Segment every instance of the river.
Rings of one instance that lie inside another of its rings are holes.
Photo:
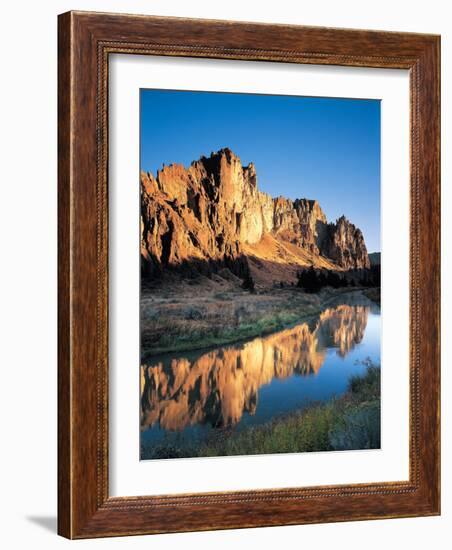
[[[363,373],[369,359],[376,364],[380,364],[380,308],[360,293],[355,292],[331,302],[317,317],[269,335],[212,349],[157,356],[141,367],[141,443],[146,447],[163,444],[189,448],[201,444],[217,430],[240,430],[251,425],[259,425],[279,416],[298,410],[313,402],[325,401],[346,391],[349,378],[353,375]]]

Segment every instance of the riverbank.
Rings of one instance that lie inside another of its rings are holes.
[[[179,448],[172,443],[171,445],[160,444],[153,447],[142,447],[141,452],[141,459],[226,456],[282,453],[372,449],[380,449],[380,367],[369,363],[363,376],[353,376],[349,381],[348,388],[345,394],[324,403],[313,404],[299,411],[289,414],[257,427],[250,427],[240,431],[226,430],[219,431],[206,442],[198,447],[186,448]]]
[[[363,294],[378,305],[379,307],[381,304],[381,291],[380,287],[375,287],[373,288],[369,288],[363,291]]]
[[[187,351],[219,346],[269,334],[313,318],[341,296],[363,294],[363,289],[342,288],[338,289],[327,287],[317,294],[309,294],[295,287],[277,288],[253,293],[232,287],[219,290],[216,286],[180,284],[174,292],[169,289],[162,291],[143,292],[141,299],[141,345],[143,361],[154,355],[170,352]]]

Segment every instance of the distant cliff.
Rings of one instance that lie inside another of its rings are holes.
[[[141,173],[141,251],[143,272],[151,276],[168,268],[178,268],[190,266],[201,269],[203,264],[228,266],[240,276],[247,270],[247,259],[264,260],[270,265],[317,266],[341,270],[371,267],[362,232],[343,216],[334,223],[328,223],[326,217],[317,201],[304,198],[293,200],[282,197],[274,198],[258,189],[255,165],[243,166],[239,158],[230,149],[226,148],[193,162],[188,168],[175,164],[165,166],[154,176],[149,173]]]

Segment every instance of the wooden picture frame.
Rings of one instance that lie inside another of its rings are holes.
[[[58,320],[58,533],[69,538],[79,538],[310,523],[434,515],[440,514],[440,187],[440,38],[433,35],[215,21],[82,12],[70,12],[59,16],[58,109],[58,207],[59,211],[58,274],[59,311]],[[409,69],[411,118],[410,247],[410,431],[409,481],[214,493],[135,497],[110,497],[108,487],[108,175],[108,60],[112,53],[197,57],[384,68]]]

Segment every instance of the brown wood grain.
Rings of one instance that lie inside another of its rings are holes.
[[[440,506],[439,373],[440,257],[439,59],[440,37],[429,35],[277,25],[76,12],[59,15],[59,124],[58,141],[59,247],[58,388],[59,410],[58,531],[64,537],[75,538],[369,519],[438,514]],[[410,480],[406,482],[183,495],[166,495],[142,497],[108,497],[108,103],[108,56],[112,53],[182,56],[410,69],[411,132],[410,325]]]
[[[70,449],[71,427],[70,394],[70,355],[71,351],[70,340],[70,304],[71,296],[69,291],[70,285],[70,223],[71,219],[69,202],[70,198],[69,184],[71,179],[70,170],[70,131],[71,94],[70,71],[70,33],[58,32],[58,118],[59,122],[58,129],[58,527],[59,533],[71,533],[70,514],[66,512],[71,509],[71,470]],[[69,24],[70,14],[60,16],[59,24],[61,29]]]

